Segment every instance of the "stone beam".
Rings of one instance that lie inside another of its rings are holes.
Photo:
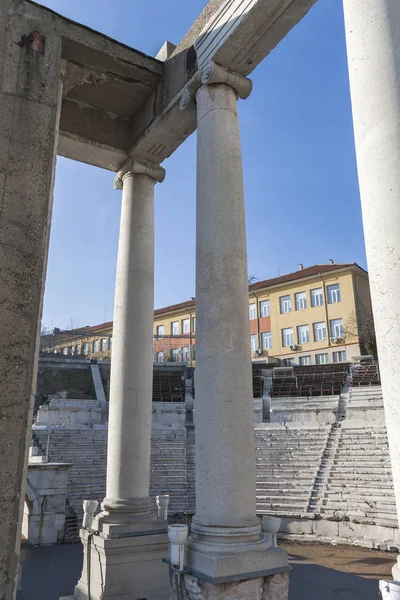
[[[183,117],[179,107],[180,99],[185,88],[190,82],[198,68],[211,60],[229,70],[248,76],[256,67],[303,17],[317,0],[211,0],[166,63],[162,94],[162,101],[158,105],[155,117],[149,121],[148,108],[144,107],[133,120],[131,154],[146,160],[159,162],[171,155],[196,128],[196,116],[194,107]]]

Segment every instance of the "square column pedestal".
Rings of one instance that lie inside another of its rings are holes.
[[[75,588],[74,595],[62,598],[60,600],[123,600],[168,600],[170,594],[169,573],[169,566],[163,563],[162,559],[168,556],[167,522],[160,521],[154,524],[154,529],[135,533],[122,534],[118,536],[102,532],[94,534],[82,529],[80,535],[84,550],[84,557],[82,575]]]

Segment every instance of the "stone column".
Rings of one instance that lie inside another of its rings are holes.
[[[149,496],[152,407],[154,283],[154,184],[164,179],[165,170],[157,165],[143,164],[134,160],[128,162],[116,177],[115,188],[123,190],[115,296],[110,394],[106,496],[102,505],[102,512],[94,522],[94,529],[99,529],[90,537],[86,530],[81,530],[81,538],[84,548],[84,563],[81,578],[75,588],[73,600],[119,600],[123,598],[163,598],[163,593],[168,587],[168,566],[162,563],[162,558],[168,555],[167,522],[158,520]],[[90,584],[88,580],[88,565],[90,565]]]
[[[0,597],[10,600],[16,596],[22,521],[33,408],[36,389],[40,329],[50,230],[61,96],[61,37],[56,30],[53,15],[40,7],[10,0],[0,0],[0,284],[0,334],[3,344],[0,356],[1,404],[0,425],[0,502],[1,512],[0,535]],[[18,42],[37,29],[45,38],[45,47],[41,53]]]
[[[123,190],[116,280],[113,332],[113,346],[110,385],[109,423],[107,469],[107,491],[102,507],[101,521],[129,529],[131,524],[139,525],[140,521],[154,518],[149,493],[152,405],[154,295],[154,184],[164,179],[165,172],[161,167],[147,165],[131,160],[115,178],[115,188]]]
[[[400,405],[399,401],[400,373],[398,354],[400,343],[400,99],[400,5],[392,0],[344,0],[344,8],[347,50],[358,172],[366,249],[384,402],[397,509],[400,520]],[[396,572],[395,578],[400,580],[400,572]]]
[[[197,181],[196,304],[197,335],[196,348],[196,513],[193,519],[188,547],[188,564],[195,571],[214,583],[231,578],[251,579],[257,575],[287,570],[287,557],[284,551],[273,549],[261,531],[260,522],[256,516],[255,467],[255,442],[254,435],[248,294],[248,282],[241,151],[236,96],[247,98],[252,90],[251,82],[242,76],[231,73],[210,62],[197,78],[199,88],[196,95],[197,107]],[[187,95],[181,103],[185,106],[190,104]]]

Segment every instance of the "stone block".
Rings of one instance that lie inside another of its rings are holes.
[[[192,574],[184,574],[184,596],[185,600],[288,600],[289,582],[289,573],[282,573],[264,577],[258,577],[241,581],[234,581],[223,583],[213,584],[200,579]],[[170,596],[170,600],[176,600],[176,591],[174,588]]]

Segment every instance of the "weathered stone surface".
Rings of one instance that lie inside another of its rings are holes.
[[[189,574],[184,575],[184,596],[185,600],[287,600],[289,589],[289,573],[285,573],[264,577],[260,577],[248,580],[217,584],[212,584],[199,579],[193,575]],[[170,600],[176,600],[175,582],[170,596]]]
[[[191,575],[186,575],[184,584],[185,592],[185,599],[190,600],[262,600],[263,582],[263,577],[237,582],[233,582],[222,584],[212,584],[201,580]]]
[[[280,573],[264,579],[262,598],[262,600],[288,600],[289,588],[289,573]]]

